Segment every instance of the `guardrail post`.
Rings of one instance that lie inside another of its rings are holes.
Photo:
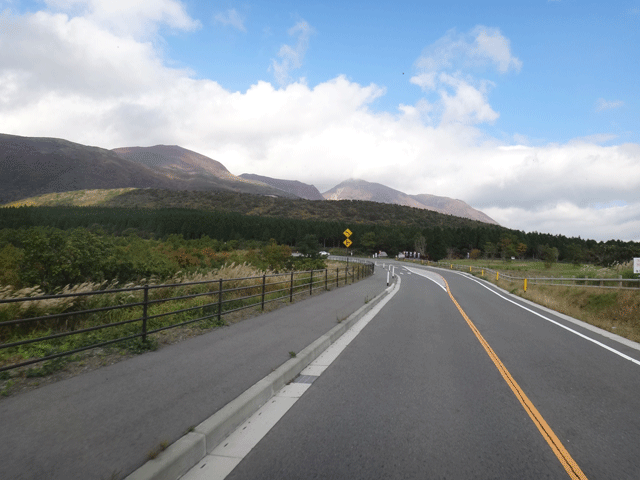
[[[218,302],[218,322],[221,322],[222,304],[222,287],[223,281],[221,277],[219,280]]]
[[[337,267],[336,270],[336,287],[339,287],[339,267]]]
[[[291,276],[290,293],[290,303],[292,303],[293,297],[293,287],[294,277],[294,273],[295,272],[291,271]]]
[[[144,284],[143,310],[142,325],[142,341],[146,343],[147,328],[148,306],[148,296],[149,286]]]
[[[348,263],[347,266],[345,269],[345,286],[348,285]]]
[[[325,268],[325,290],[328,291],[328,268]]]
[[[264,311],[265,297],[266,278],[266,274],[263,274],[262,289],[261,303],[262,311]]]
[[[313,271],[312,269],[310,275],[310,279],[309,290],[310,296],[312,295],[313,285]]]

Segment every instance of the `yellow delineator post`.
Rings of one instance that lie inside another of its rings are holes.
[[[527,289],[527,280],[525,277],[524,282],[524,290],[526,293]]]
[[[496,282],[499,278],[499,272],[496,272]]]

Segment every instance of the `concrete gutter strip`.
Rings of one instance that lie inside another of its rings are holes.
[[[376,297],[353,313],[346,319],[298,353],[296,357],[289,360],[233,400],[171,445],[154,459],[148,461],[128,476],[124,480],[176,480],[199,462],[239,426],[262,406],[278,391],[293,379],[363,316],[391,292],[395,285],[393,284]]]

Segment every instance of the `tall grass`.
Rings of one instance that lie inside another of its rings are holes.
[[[180,324],[190,324],[196,319],[191,328],[208,329],[221,326],[246,315],[228,313],[249,307],[262,308],[264,283],[264,304],[271,309],[274,304],[288,302],[292,296],[309,295],[311,274],[307,272],[295,273],[292,286],[290,274],[277,275],[272,272],[260,270],[246,263],[238,264],[233,263],[207,273],[184,274],[179,272],[160,286],[155,278],[143,279],[136,284],[120,285],[116,282],[90,283],[65,287],[61,293],[91,293],[96,291],[138,288],[134,290],[75,297],[55,298],[4,304],[0,304],[0,322],[23,318],[46,317],[26,324],[0,326],[0,344],[7,344],[81,330],[101,325],[115,326],[0,349],[0,367],[59,354],[122,338],[140,334],[144,291],[139,286],[149,284],[146,331],[160,330]],[[135,352],[156,347],[157,336],[150,336],[148,342],[142,342],[139,338],[116,344],[109,348]],[[16,290],[5,286],[0,292],[0,299],[36,297],[44,293],[38,288]],[[52,319],[45,318],[54,314],[78,312],[114,306],[124,306],[117,310],[83,313]],[[315,271],[313,279],[315,291],[325,288],[324,271]],[[336,271],[329,271],[327,286],[332,289],[336,283]],[[339,284],[345,284],[344,267],[340,273]],[[219,303],[220,278],[223,285],[222,303]]]

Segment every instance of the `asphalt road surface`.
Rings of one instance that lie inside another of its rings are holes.
[[[640,351],[503,293],[467,275],[445,270],[395,267],[402,280],[400,290],[229,475],[228,479],[474,479],[640,479]]]
[[[147,454],[163,442],[172,443],[180,438],[190,426],[197,425],[288,360],[290,351],[298,352],[334,327],[338,319],[345,318],[386,289],[386,274],[380,269],[374,275],[349,286],[339,288],[290,305],[124,361],[11,397],[0,397],[0,480],[119,480],[146,462]]]

